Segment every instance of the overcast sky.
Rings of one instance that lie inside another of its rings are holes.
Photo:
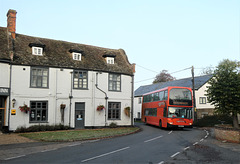
[[[142,85],[146,85],[151,84],[156,74],[163,70],[166,70],[178,79],[191,77],[191,70],[189,69],[175,73],[174,72],[195,66],[195,76],[200,75],[202,68],[217,66],[219,62],[225,59],[235,60],[239,61],[240,57],[240,0],[117,0],[41,0],[37,1],[33,0],[0,0],[0,27],[7,27],[7,21],[6,14],[9,9],[13,9],[17,11],[17,15],[16,32],[21,34],[52,39],[91,45],[114,49],[124,49],[131,64],[136,62],[135,89]]]

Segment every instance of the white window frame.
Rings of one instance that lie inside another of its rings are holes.
[[[114,64],[114,58],[112,57],[106,57],[107,64]]]
[[[80,53],[73,52],[72,54],[73,60],[81,61],[82,54]]]
[[[111,74],[110,72],[108,82],[108,87],[109,91],[114,91],[121,92],[121,75],[119,74]]]
[[[206,104],[207,102],[207,98],[205,97],[199,97],[199,104]]]
[[[43,48],[41,47],[37,47],[33,46],[32,49],[32,53],[33,55],[37,55],[42,56],[43,54]]]

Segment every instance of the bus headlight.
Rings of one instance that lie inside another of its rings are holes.
[[[191,125],[192,125],[192,123],[188,123]]]
[[[173,124],[173,122],[169,122],[169,124]]]

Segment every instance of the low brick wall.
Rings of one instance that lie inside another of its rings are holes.
[[[221,140],[225,140],[229,142],[240,143],[240,132],[239,128],[238,130],[236,129],[223,127],[219,126],[215,126],[214,130],[215,136],[215,138]]]

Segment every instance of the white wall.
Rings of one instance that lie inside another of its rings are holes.
[[[140,117],[141,119],[142,107],[142,97],[138,97],[134,97],[134,118],[138,118],[138,112],[140,112]],[[139,98],[141,99],[141,103],[139,103]]]
[[[205,84],[200,88],[198,89],[200,90],[195,91],[196,103],[196,107],[197,109],[201,109],[205,108],[203,109],[209,108],[207,109],[212,108],[213,110],[214,106],[209,103],[208,104],[207,98],[207,96],[205,96],[207,88],[208,85],[209,87],[209,84],[207,83]],[[199,101],[200,97],[206,97],[206,101],[207,103],[205,104],[200,104]]]
[[[0,63],[0,78],[1,76],[0,81],[0,87],[4,87],[9,88],[9,82],[10,78],[9,77],[10,73],[8,72],[10,72],[10,68],[9,64],[5,63]]]
[[[6,63],[0,63],[0,87],[3,88],[9,88],[10,74],[10,65]],[[9,96],[6,96],[6,101],[5,116],[4,126],[7,126],[8,124],[8,112],[9,106],[8,108],[9,104]]]
[[[60,104],[66,104],[66,107],[64,111],[64,124],[69,126],[69,114],[71,113],[70,127],[75,127],[75,102],[85,102],[85,126],[105,126],[105,111],[100,112],[96,110],[98,105],[105,105],[105,95],[95,87],[96,81],[96,72],[88,71],[88,89],[85,90],[73,89],[72,92],[73,99],[72,97],[71,111],[70,108],[70,101],[69,97],[71,92],[71,72],[74,70],[68,69],[49,68],[49,88],[44,89],[42,88],[30,88],[30,72],[31,68],[28,66],[13,66],[12,71],[12,82],[11,91],[12,99],[15,98],[16,102],[15,108],[11,107],[11,109],[16,109],[16,115],[11,115],[10,120],[10,130],[15,130],[17,127],[22,126],[28,127],[32,125],[39,125],[39,123],[29,123],[29,114],[24,113],[19,110],[18,107],[26,104],[30,107],[30,101],[48,101],[48,122],[44,124],[52,125],[61,123],[61,119]],[[131,121],[130,117],[126,116],[124,112],[124,108],[131,105],[131,76],[121,75],[121,92],[116,92],[108,91],[108,73],[98,74],[98,87],[107,93],[108,98],[108,102],[121,102],[121,119],[112,121],[107,119],[107,126],[113,121],[119,125],[131,125]]]

